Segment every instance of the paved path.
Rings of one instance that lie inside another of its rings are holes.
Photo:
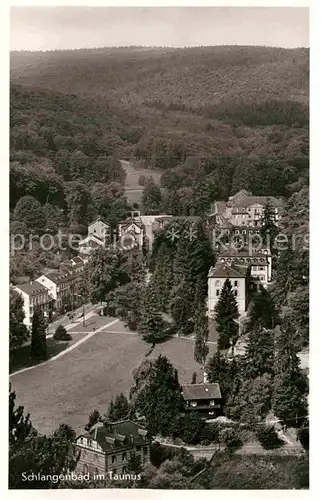
[[[41,363],[28,367],[22,369],[15,372],[10,375],[10,379],[14,376],[30,370],[40,366],[42,366],[55,360],[61,357],[74,349],[84,342],[88,340],[97,333],[103,330],[109,326],[111,326],[119,321],[119,319],[115,319],[109,323],[91,332],[80,340],[51,358]],[[73,332],[76,333],[78,332]]]

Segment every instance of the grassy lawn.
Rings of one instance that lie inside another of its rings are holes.
[[[150,347],[137,335],[131,333],[125,334],[122,323],[116,323],[104,331],[98,332],[87,341],[78,346],[72,351],[48,364],[36,367],[24,373],[11,376],[12,389],[16,391],[18,404],[24,405],[26,411],[30,412],[33,424],[40,432],[50,432],[61,423],[66,423],[70,425],[79,433],[87,422],[89,413],[94,409],[98,409],[102,413],[106,411],[111,398],[122,392],[128,393],[133,382],[132,373],[133,369],[140,365]],[[149,357],[153,358],[160,354],[167,355],[178,371],[180,383],[190,383],[193,371],[197,371],[197,381],[202,381],[202,372],[193,357],[194,347],[194,341],[174,338],[165,343],[158,345]],[[214,346],[210,344],[210,352],[214,351]],[[77,340],[81,334],[75,334]]]
[[[9,368],[10,374],[15,372],[23,368],[29,367],[41,363],[41,361],[36,361],[31,357],[30,352],[30,345],[27,345],[17,349],[11,353],[10,358]],[[48,359],[51,358],[72,345],[86,335],[84,334],[76,334],[70,341],[58,341],[51,338],[47,338],[47,347]]]

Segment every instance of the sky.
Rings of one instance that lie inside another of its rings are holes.
[[[12,7],[11,11],[11,50],[46,50],[137,45],[144,46],[170,46],[175,47],[205,45],[259,45],[285,47],[309,47],[309,14],[307,8],[275,7],[264,8],[242,7],[113,7]]]

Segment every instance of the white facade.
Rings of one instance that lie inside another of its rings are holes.
[[[80,254],[85,256],[100,248],[104,247],[104,241],[98,238],[95,235],[91,234],[84,239],[80,241],[78,245]]]
[[[58,294],[59,288],[55,282],[54,282],[49,278],[45,275],[42,275],[35,280],[40,283],[45,287],[46,287],[50,296],[56,301],[57,301]]]
[[[141,249],[143,247],[144,237],[144,228],[134,222],[131,223],[119,224],[118,228],[120,241],[122,248],[130,248],[130,239],[132,242],[132,247],[137,243]]]
[[[88,226],[88,236],[92,235],[97,237],[101,239],[104,242],[109,238],[110,234],[110,226],[100,219],[98,219],[92,223]]]
[[[210,317],[214,317],[214,310],[219,298],[221,291],[226,280],[226,276],[222,277],[209,275],[208,280],[208,314]],[[237,302],[240,315],[244,314],[246,310],[246,278],[238,276],[239,277],[227,277],[231,282],[234,294]]]
[[[49,295],[48,291],[45,287],[38,283],[34,283],[30,284],[27,284],[14,287],[15,291],[20,294],[23,299],[23,308],[25,316],[23,323],[30,329],[32,322],[33,315],[36,307],[40,308],[45,318],[49,318],[49,313],[52,301],[52,297]]]
[[[268,273],[269,267],[267,263],[264,264],[254,265],[251,266],[251,276],[259,283],[265,287],[266,287],[269,281],[269,277]]]

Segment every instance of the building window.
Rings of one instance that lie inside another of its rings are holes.
[[[136,449],[139,453],[141,450],[141,446],[137,446]]]
[[[237,296],[238,295],[238,291],[236,290],[234,290],[234,295]]]
[[[83,466],[83,473],[84,475],[88,473],[88,466],[89,465],[85,464]]]
[[[238,281],[236,281],[238,280],[234,281],[234,286],[237,287],[238,285]]]
[[[264,271],[264,267],[262,266],[260,266],[259,269],[260,271]]]
[[[191,405],[192,407],[196,407],[197,405],[197,401],[191,401]]]
[[[126,472],[126,467],[122,467],[122,473],[125,474]]]
[[[92,442],[89,438],[88,442],[88,446],[91,447],[92,446]]]
[[[122,455],[122,461],[126,460],[127,459],[127,455],[128,454],[124,453]]]
[[[216,280],[215,282],[215,286],[218,287],[220,287],[221,283],[220,280]]]
[[[115,468],[112,470],[113,475],[116,475],[117,471]]]
[[[220,290],[218,289],[216,289],[216,296],[219,296],[220,294]]]
[[[99,473],[99,472],[98,468],[95,468],[95,475],[98,475]]]
[[[264,276],[261,275],[260,278],[261,281],[264,281]]]
[[[239,234],[239,230],[235,230],[235,234],[239,235],[237,234]]]
[[[116,457],[114,454],[112,457],[112,463],[115,463],[116,461]]]

